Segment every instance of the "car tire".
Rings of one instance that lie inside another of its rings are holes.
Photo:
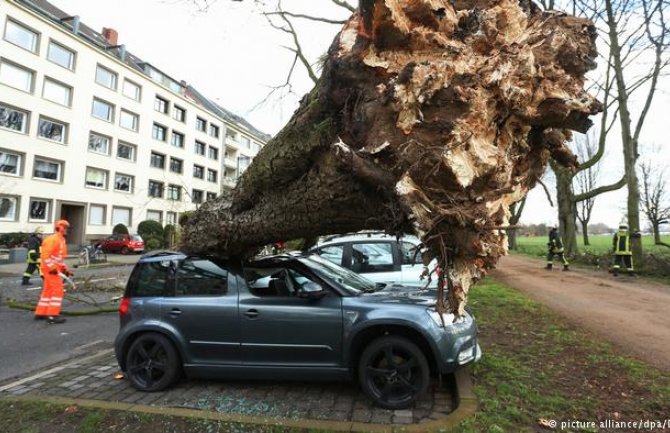
[[[166,389],[176,382],[181,372],[181,365],[178,352],[170,340],[163,335],[156,333],[144,333],[133,341],[126,354],[126,368],[127,376],[132,386],[140,391],[151,392],[160,391]]]
[[[378,406],[388,409],[404,409],[413,405],[417,399],[425,393],[429,385],[430,375],[429,366],[425,356],[419,347],[407,339],[399,336],[385,336],[372,341],[361,354],[358,366],[359,383],[363,390]]]
[[[128,247],[127,246],[123,246],[121,250],[120,251],[121,254],[123,255],[127,255],[130,251]]]

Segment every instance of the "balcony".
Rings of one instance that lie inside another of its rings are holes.
[[[233,188],[235,187],[237,180],[236,178],[232,177],[224,177],[223,176],[222,181],[224,187]]]

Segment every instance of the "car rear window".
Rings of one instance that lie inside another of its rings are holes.
[[[186,259],[181,261],[177,269],[177,276],[175,290],[175,296],[222,296],[228,294],[228,271],[221,266],[209,260],[203,259]]]
[[[170,260],[162,260],[160,261],[154,261],[139,263],[139,271],[137,277],[134,281],[134,287],[131,291],[131,295],[137,297],[145,297],[166,296],[168,292],[168,281],[170,280],[171,264]]]
[[[132,235],[132,240],[135,241],[143,241],[143,239],[138,235],[134,235],[133,237]]]

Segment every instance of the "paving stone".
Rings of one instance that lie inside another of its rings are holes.
[[[392,418],[392,423],[395,424],[411,424],[413,421],[413,417],[401,416],[397,416],[395,414]]]

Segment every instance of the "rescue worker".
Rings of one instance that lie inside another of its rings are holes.
[[[40,261],[40,249],[42,241],[42,233],[43,231],[41,227],[37,227],[30,236],[28,242],[28,253],[26,261],[27,263],[27,267],[23,274],[22,285],[30,285],[30,279],[35,271],[36,269],[42,278],[41,269],[39,265]]]
[[[561,238],[560,238],[557,227],[553,226],[549,233],[549,241],[547,244],[548,248],[547,259],[547,263],[545,269],[551,270],[553,267],[553,258],[557,255],[563,264],[563,271],[569,271],[569,264],[564,255],[564,250]]]
[[[631,238],[639,238],[641,235],[637,232],[631,234],[628,230],[628,226],[625,224],[620,224],[618,230],[613,237],[613,242],[614,264],[611,271],[615,277],[622,271],[633,275],[634,271],[630,243]],[[623,263],[623,268],[621,267]]]
[[[55,233],[49,236],[42,242],[41,249],[41,270],[44,277],[44,283],[42,292],[35,311],[35,319],[41,319],[46,318],[47,322],[51,324],[57,324],[64,323],[65,319],[60,316],[62,302],[64,291],[63,286],[63,282],[59,273],[62,273],[67,276],[72,276],[73,274],[65,264],[65,260],[67,253],[66,239],[70,225],[68,221],[64,220],[58,220],[55,224]]]

